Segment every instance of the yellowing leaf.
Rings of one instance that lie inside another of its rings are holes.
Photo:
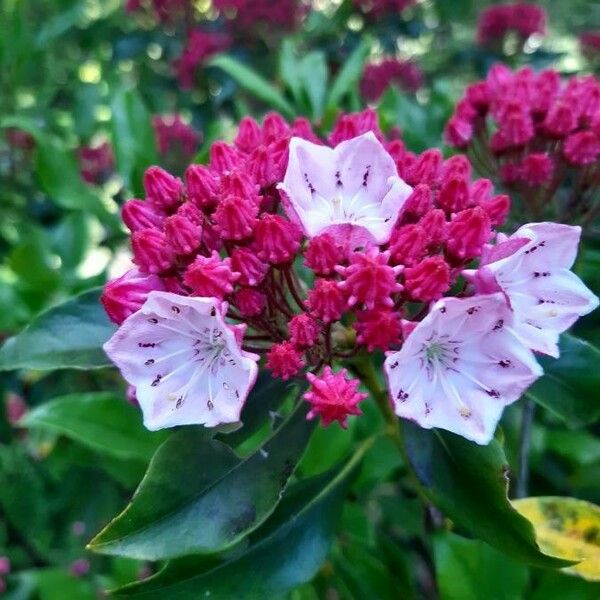
[[[514,507],[534,525],[538,543],[544,552],[567,560],[582,561],[577,564],[563,569],[564,572],[570,573],[591,581],[600,581],[600,507],[592,503],[572,498],[547,496],[549,497],[532,497],[513,501]]]

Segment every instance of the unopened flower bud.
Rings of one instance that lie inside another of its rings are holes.
[[[134,233],[132,237],[132,248],[134,256],[134,261],[141,271],[145,273],[157,273],[170,268],[174,261],[174,253],[163,232],[155,229],[144,229]]]
[[[144,187],[148,200],[156,205],[166,209],[173,209],[180,202],[183,191],[183,184],[179,178],[175,177],[159,167],[154,166],[147,169],[144,175]]]
[[[433,256],[425,259],[413,267],[407,268],[404,272],[405,289],[412,299],[427,302],[439,299],[445,291],[449,288],[450,282],[450,273],[449,268],[442,256]]]

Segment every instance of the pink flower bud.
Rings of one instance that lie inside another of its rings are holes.
[[[167,241],[177,254],[181,255],[185,255],[190,253],[197,249],[200,244],[202,232],[201,227],[197,224],[179,212],[166,220],[164,230]]]
[[[557,95],[560,88],[560,76],[555,70],[550,69],[539,72],[533,83],[534,90],[530,100],[531,111],[537,114],[542,114],[546,113]]]
[[[346,306],[347,302],[346,296],[338,286],[336,281],[324,279],[316,279],[314,286],[308,293],[308,302],[312,315],[326,323],[336,320],[340,318]]]
[[[125,202],[121,212],[122,218],[127,227],[133,232],[143,229],[150,228],[162,229],[165,217],[165,215],[159,207],[149,202],[137,199],[132,199]]]
[[[420,183],[433,184],[437,179],[438,175],[443,159],[441,152],[436,147],[425,151],[419,155],[408,175],[407,182],[411,185],[416,185]]]
[[[0,556],[0,576],[4,576],[9,574],[11,571],[11,564],[10,559],[6,556]]]
[[[139,310],[146,300],[149,292],[154,290],[163,291],[165,287],[161,279],[155,275],[145,275],[136,269],[131,269],[122,276],[107,283],[101,297],[101,301],[107,314],[112,321],[119,325],[129,316]]]
[[[261,130],[257,122],[253,118],[246,116],[240,121],[238,131],[234,143],[237,148],[243,152],[249,153],[259,145],[261,141]]]
[[[542,185],[551,180],[554,169],[554,163],[551,157],[546,153],[534,153],[529,155],[519,164],[519,179],[532,187]]]
[[[317,136],[314,132],[311,124],[309,120],[304,117],[297,117],[294,121],[292,125],[292,135],[318,144],[322,144],[321,140]]]
[[[494,227],[502,225],[505,221],[510,210],[511,205],[511,201],[509,196],[505,194],[501,194],[480,203],[480,207],[485,211],[490,221],[491,226]]]
[[[265,294],[253,288],[247,287],[242,287],[233,295],[232,302],[242,316],[251,318],[260,315],[263,311],[266,305],[266,298]]]
[[[217,251],[213,251],[210,257],[198,256],[188,267],[184,275],[184,281],[187,286],[192,289],[194,295],[222,299],[233,291],[233,284],[239,277],[239,273],[232,272],[231,267],[231,260],[228,258],[222,260]]]
[[[392,345],[400,343],[401,325],[398,314],[388,309],[379,308],[372,310],[357,312],[357,319],[354,325],[357,332],[357,339],[358,343],[366,346],[368,351],[372,353],[375,349],[388,350]]]
[[[300,348],[306,348],[312,346],[317,340],[320,333],[320,328],[317,322],[307,314],[303,313],[292,318],[288,325],[288,329],[290,336],[290,341],[296,346]]]
[[[500,178],[504,183],[509,185],[514,183],[520,180],[521,176],[521,166],[512,162],[508,162],[501,166],[500,171]]]
[[[467,86],[465,93],[466,97],[471,104],[480,111],[487,110],[490,99],[490,95],[486,81],[480,81]]]
[[[134,262],[143,273],[157,273],[169,269],[173,263],[175,258],[173,250],[167,241],[165,234],[161,231],[154,229],[144,229],[133,233],[132,239],[132,248],[134,256]]]
[[[308,392],[304,394],[303,398],[311,404],[311,409],[306,418],[310,419],[320,416],[324,427],[337,420],[343,428],[347,428],[347,419],[349,415],[357,415],[362,414],[357,404],[366,398],[367,394],[358,392],[359,380],[348,378],[347,370],[343,369],[335,374],[328,365],[319,377],[309,372],[306,376],[311,386]]]
[[[552,105],[549,110],[543,123],[546,132],[553,137],[560,138],[567,136],[572,131],[576,128],[578,115],[574,112],[574,108],[559,100]]]
[[[219,191],[219,181],[217,175],[208,168],[202,165],[190,165],[185,172],[185,180],[189,200],[191,201],[202,210],[209,210],[216,204]]]
[[[444,132],[444,140],[450,145],[456,148],[461,149],[466,148],[472,139],[474,131],[471,123],[457,115],[455,115],[447,122]]]
[[[470,203],[469,189],[465,179],[450,179],[443,183],[438,196],[438,205],[448,213],[453,213],[463,210],[468,207]]]
[[[448,238],[446,244],[449,253],[456,258],[462,261],[477,257],[481,252],[483,245],[489,240],[491,233],[490,220],[486,212],[480,207],[464,210],[457,214],[448,225]]]
[[[389,247],[392,260],[395,264],[410,266],[421,260],[425,253],[426,247],[429,240],[426,232],[419,224],[407,224],[393,231]]]
[[[412,215],[420,218],[433,208],[433,197],[431,189],[427,184],[419,184],[414,188],[412,193],[407,200],[403,210],[403,213]]]
[[[578,166],[590,165],[595,163],[600,155],[600,139],[593,131],[582,131],[571,135],[566,139],[563,151],[565,158],[572,164]]]
[[[229,196],[220,202],[213,216],[217,230],[221,235],[223,239],[232,240],[240,240],[251,235],[256,224],[256,219],[258,212],[258,206],[253,200],[239,196]]]
[[[279,114],[275,112],[270,112],[265,117],[263,123],[263,143],[267,145],[280,140],[282,138],[289,136],[290,132],[290,128],[284,118]]]
[[[302,234],[298,226],[279,215],[271,214],[265,214],[257,221],[255,229],[255,236],[259,257],[275,265],[286,263],[292,260],[300,245]]]
[[[230,256],[232,271],[240,273],[239,284],[246,286],[256,286],[263,280],[269,268],[269,264],[264,263],[251,249],[241,247],[233,250]]]
[[[294,376],[301,370],[304,365],[301,354],[292,343],[288,341],[272,345],[267,355],[266,368],[276,377],[286,380]]]
[[[258,194],[258,188],[255,182],[246,172],[238,170],[230,173],[222,177],[221,182],[222,187],[221,192],[221,197],[234,196],[238,196],[247,201],[251,201],[257,204],[261,203]]]
[[[409,267],[404,271],[405,289],[412,299],[427,302],[439,299],[442,295],[450,286],[450,271],[448,265],[441,256],[435,256],[426,258],[414,267]]]
[[[233,147],[222,141],[218,141],[213,143],[210,149],[210,168],[214,171],[221,173],[226,173],[235,169],[241,162],[241,156]]]
[[[373,247],[366,251],[353,253],[350,260],[350,266],[335,269],[345,278],[338,286],[349,295],[348,305],[351,306],[358,302],[363,304],[370,309],[382,305],[393,306],[391,294],[399,291],[403,288],[396,280],[396,276],[402,269],[401,265],[393,267],[388,265],[390,252],[380,252],[377,247]]]
[[[440,180],[442,184],[453,179],[463,179],[468,182],[470,181],[472,169],[471,164],[466,156],[461,154],[459,154],[451,157],[442,163],[441,174]]]
[[[19,395],[10,391],[5,398],[5,412],[6,420],[10,425],[15,426],[18,422],[28,411],[28,407],[24,399]],[[8,571],[3,572],[3,560],[9,560],[4,557],[0,557],[0,576],[8,573]]]
[[[262,145],[255,149],[248,160],[247,169],[250,174],[260,187],[264,188],[274,183],[276,179],[276,172],[277,168],[272,156],[264,145]]]
[[[493,186],[492,182],[488,179],[481,178],[474,181],[470,188],[470,193],[471,203],[474,205],[478,205],[487,200],[489,200],[493,191]]]
[[[534,129],[533,122],[530,116],[522,106],[512,106],[504,112],[500,121],[500,125],[503,139],[507,146],[516,147],[523,146],[533,138],[534,134]]]
[[[311,239],[304,254],[306,266],[313,270],[317,275],[327,275],[332,273],[337,265],[339,265],[343,257],[343,251],[331,235],[325,233],[317,236]]]
[[[166,171],[159,167],[154,166],[147,169],[144,175],[144,188],[149,201],[165,209],[172,209],[180,202],[183,191],[183,185],[180,179],[170,174]]]
[[[428,212],[418,223],[428,236],[428,245],[436,245],[446,240],[446,218],[443,210],[439,209],[433,209]]]

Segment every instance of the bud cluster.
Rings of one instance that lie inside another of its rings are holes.
[[[477,39],[479,43],[485,45],[502,42],[509,33],[514,33],[524,40],[535,34],[545,35],[547,16],[544,8],[536,4],[524,2],[517,2],[508,4],[495,4],[488,7],[480,13],[477,26]]]
[[[600,81],[594,76],[574,77],[562,82],[557,72],[550,69],[536,73],[527,67],[514,72],[504,65],[496,64],[490,71],[486,79],[468,86],[445,130],[446,141],[457,148],[466,151],[478,170],[488,177],[501,179],[510,190],[518,193],[523,198],[523,208],[533,217],[557,218],[562,221],[590,224],[598,213],[598,206],[593,200],[600,184]]]

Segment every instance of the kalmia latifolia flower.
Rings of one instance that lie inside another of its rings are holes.
[[[155,116],[152,121],[155,136],[159,153],[164,157],[172,153],[179,155],[185,158],[190,158],[195,154],[203,136],[192,127],[183,121],[180,115],[174,115],[172,116]]]
[[[544,35],[546,31],[546,13],[543,7],[532,3],[518,2],[509,4],[494,4],[483,10],[480,14],[477,26],[477,39],[479,43],[487,45],[497,42],[502,42],[506,35],[513,32],[518,35],[521,39],[525,40],[534,34]]]
[[[588,227],[592,224],[598,213],[597,195],[600,184],[600,82],[595,76],[573,77],[562,82],[557,71],[545,70],[537,73],[528,67],[513,71],[501,64],[496,64],[490,70],[486,79],[469,86],[446,127],[445,136],[448,143],[468,154],[479,172],[484,176],[501,180],[508,190],[520,199],[525,212],[535,219],[542,215]]]
[[[423,73],[417,64],[410,60],[401,60],[393,58],[388,58],[378,63],[374,63],[366,65],[361,78],[360,85],[361,96],[368,102],[375,102],[379,100],[389,86],[393,85],[398,87],[402,90],[410,92],[415,92],[423,85]]]
[[[232,144],[214,142],[208,165],[189,165],[183,181],[156,166],[148,169],[144,181],[146,198],[126,201],[121,215],[132,233],[134,270],[107,284],[102,300],[111,319],[121,326],[105,348],[134,390],[147,426],[154,429],[189,423],[212,425],[237,421],[260,364],[276,379],[308,381],[309,418],[319,417],[324,426],[336,420],[344,427],[366,395],[358,391],[362,364],[371,352],[385,352],[390,398],[397,414],[428,427],[442,427],[480,443],[488,443],[504,406],[514,401],[542,372],[531,351],[557,354],[557,336],[598,302],[571,270],[579,239],[579,228],[534,222],[507,238],[495,230],[506,220],[511,201],[505,194],[495,194],[490,180],[473,178],[471,164],[463,154],[445,160],[437,148],[413,154],[400,139],[386,140],[373,110],[340,116],[327,140],[319,139],[304,119],[290,124],[273,112],[261,124],[246,116]],[[481,86],[471,93],[474,111],[483,111],[488,97]],[[590,155],[586,140],[575,139],[570,154]],[[541,178],[547,166],[530,158],[530,177]],[[495,85],[505,85],[505,73],[496,73]]]
[[[81,177],[88,183],[95,185],[99,185],[103,183],[112,175],[114,168],[114,157],[112,149],[108,142],[103,142],[102,144],[94,146],[82,146],[78,151],[78,155]]]

